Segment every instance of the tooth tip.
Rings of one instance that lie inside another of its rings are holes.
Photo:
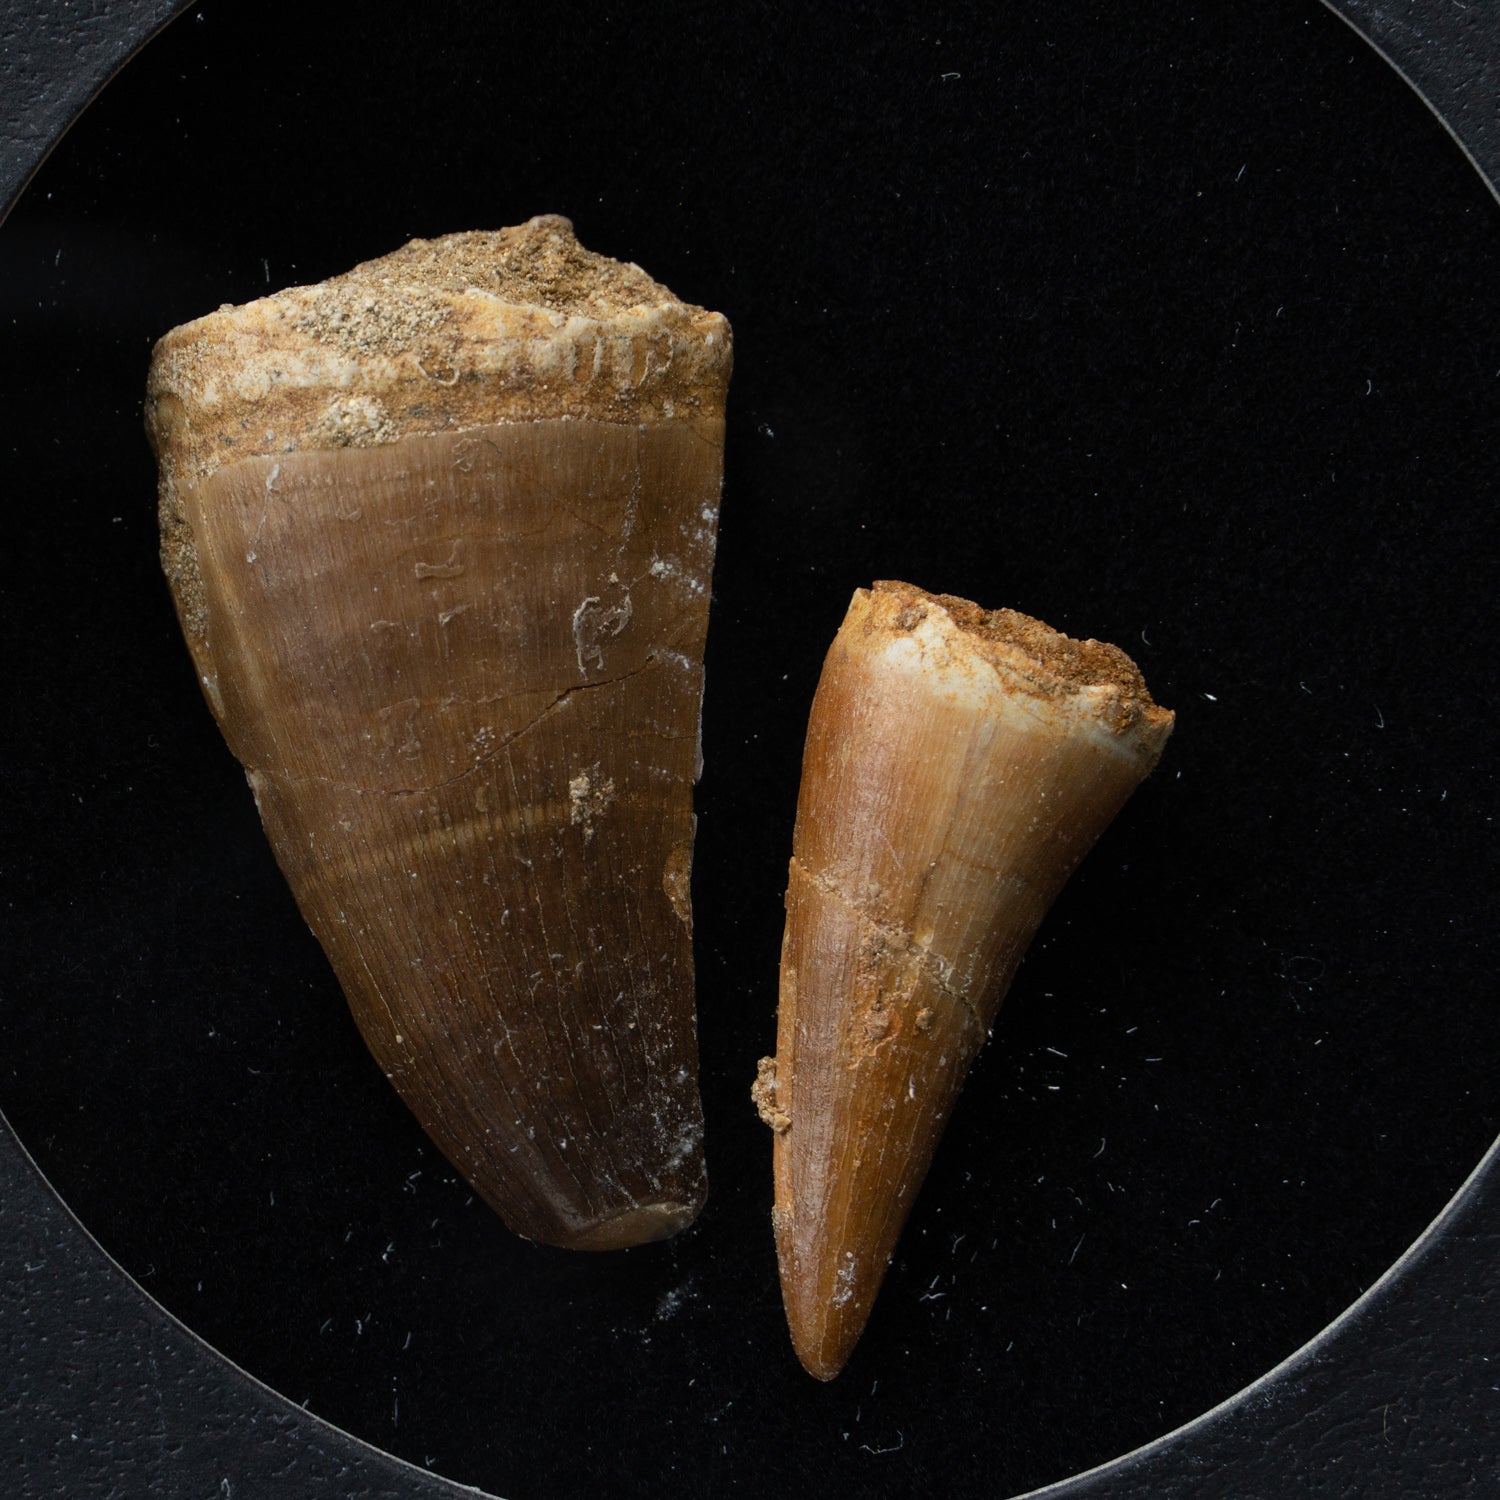
[[[794,1215],[780,1215],[777,1225],[777,1250],[784,1308],[794,1352],[808,1374],[821,1381],[831,1381],[842,1371],[863,1333],[888,1260],[882,1245],[878,1245],[839,1216],[824,1217],[811,1226],[811,1235],[799,1235]]]
[[[701,1200],[688,1201],[663,1200],[639,1205],[597,1221],[573,1233],[560,1247],[573,1250],[606,1251],[631,1248],[669,1238],[687,1227],[695,1220],[701,1207]]]
[[[814,1378],[824,1383],[831,1382],[841,1373],[848,1356],[848,1351],[841,1351],[836,1360],[826,1361],[816,1355],[806,1354],[799,1350],[798,1357],[805,1371]]]
[[[867,1309],[861,1309],[853,1319],[828,1316],[829,1309],[821,1307],[809,1309],[804,1317],[793,1312],[789,1303],[788,1320],[794,1352],[807,1373],[822,1382],[832,1381],[841,1373],[861,1336],[867,1317]]]

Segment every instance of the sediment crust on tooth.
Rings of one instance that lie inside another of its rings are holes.
[[[763,1060],[753,1093],[760,1115],[776,1130],[774,1225],[790,1330],[803,1366],[823,1380],[838,1374],[857,1340],[962,1082],[1029,942],[1064,881],[1161,753],[1173,716],[1153,703],[1135,663],[1111,645],[1071,639],[1026,616],[891,582],[858,591],[826,661],[811,713],[787,895],[776,1057]]]
[[[148,429],[159,458],[164,565],[206,698],[249,779],[279,863],[331,962],[372,1053],[444,1153],[519,1234],[575,1249],[614,1249],[677,1232],[704,1201],[689,902],[704,640],[721,481],[729,328],[720,316],[683,304],[639,270],[580,249],[566,220],[548,217],[508,230],[417,243],[333,280],[209,315],[161,339],[150,377]]]
[[[417,241],[316,285],[296,287],[238,306],[231,305],[174,329],[155,345],[148,383],[146,427],[159,460],[163,559],[190,642],[202,634],[199,572],[177,491],[231,461],[304,449],[379,446],[407,437],[513,421],[568,417],[634,425],[682,418],[722,419],[732,360],[731,328],[720,314],[683,302],[637,267],[580,247],[567,218],[545,214],[518,226]]]
[[[861,626],[866,632],[885,631],[892,656],[906,655],[917,668],[957,691],[966,684],[973,693],[975,710],[998,707],[1014,713],[1035,712],[1044,722],[1061,719],[1122,751],[1155,762],[1171,729],[1174,715],[1154,703],[1135,661],[1117,647],[1091,639],[1076,640],[1029,616],[1004,608],[989,610],[952,595],[933,594],[902,582],[876,581],[869,592]]]

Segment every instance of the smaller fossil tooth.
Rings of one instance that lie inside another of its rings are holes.
[[[1174,716],[1154,703],[1134,662],[1112,645],[1071,639],[1028,617],[889,581],[857,592],[825,663],[810,717],[787,894],[776,1057],[762,1060],[751,1097],[775,1134],[773,1219],[785,1306],[796,1353],[810,1374],[827,1381],[838,1373],[858,1340],[958,1092],[1035,930],[1065,881],[1162,753]]]

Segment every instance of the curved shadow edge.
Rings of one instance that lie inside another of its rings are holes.
[[[1484,1459],[1498,1426],[1495,1267],[1500,1264],[1500,1143],[1498,1139],[1432,1225],[1362,1297],[1303,1348],[1226,1402],[1148,1445],[1085,1474],[1031,1492],[1020,1500],[1176,1500],[1303,1493],[1437,1496],[1477,1493],[1476,1459]]]
[[[1495,197],[1500,201],[1500,114],[1494,102],[1500,93],[1500,22],[1492,8],[1417,3],[1413,0],[1394,5],[1366,0],[1322,0],[1323,4],[1385,60],[1427,105],[1469,160]]]
[[[14,1494],[25,1497],[117,1495],[338,1497],[342,1500],[472,1500],[481,1493],[418,1470],[318,1419],[251,1378],[173,1318],[118,1266],[61,1203],[0,1115],[0,1441]]]
[[[47,0],[7,0],[0,4],[0,223],[4,219],[33,175],[84,108],[130,58],[176,16],[190,8],[188,0],[86,0],[64,6]]]

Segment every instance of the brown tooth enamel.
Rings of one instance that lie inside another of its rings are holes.
[[[785,1305],[795,1350],[808,1372],[825,1381],[837,1375],[857,1342],[951,1109],[1027,945],[1064,882],[1162,753],[1174,716],[1153,703],[1135,663],[1112,645],[1071,639],[1028,617],[888,581],[857,592],[825,663],[810,717],[787,894],[776,1057],[762,1061],[752,1095],[774,1136],[774,1225]]]
[[[449,1159],[518,1234],[560,1246],[609,1250],[666,1236],[692,1221],[704,1197],[689,901],[704,639],[720,489],[731,332],[722,316],[682,303],[638,269],[582,250],[565,219],[544,216],[512,229],[417,242],[332,280],[217,312],[171,332],[157,346],[148,383],[148,429],[159,460],[164,563],[204,692],[251,785],[278,859],[379,1064]]]

